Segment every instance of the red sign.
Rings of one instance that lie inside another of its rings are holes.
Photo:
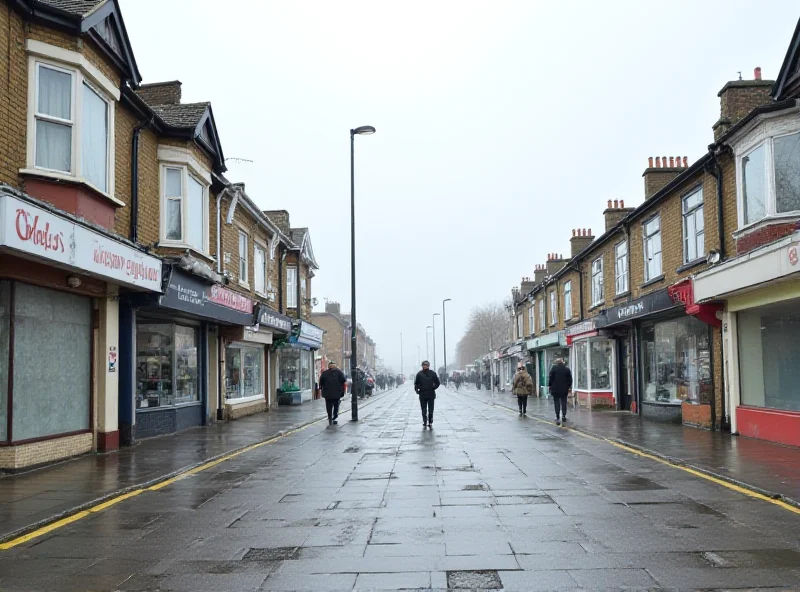
[[[208,300],[225,307],[242,312],[249,313],[253,313],[253,301],[233,291],[218,285],[212,285]]]
[[[65,252],[64,236],[64,232],[51,232],[50,222],[40,223],[39,215],[33,215],[24,209],[20,208],[16,210],[16,222],[15,226],[17,235],[22,242],[30,242],[34,245],[45,251]]]

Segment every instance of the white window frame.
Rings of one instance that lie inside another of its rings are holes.
[[[535,332],[535,307],[532,302],[528,309],[529,323],[529,334],[533,335]]]
[[[663,237],[660,213],[651,217],[642,223],[643,244],[644,270],[644,279],[645,283],[655,280],[663,276]],[[653,253],[653,257],[649,257],[648,240],[659,234],[660,250]],[[648,265],[648,261],[655,258],[656,253],[659,257],[659,266],[658,273],[651,276]],[[648,235],[647,232],[647,225],[658,219],[659,226],[658,231]]]
[[[565,282],[564,287],[564,320],[567,321],[571,319],[573,315],[572,308],[572,299],[571,280]]]
[[[549,292],[550,307],[551,319],[550,326],[555,326],[558,320],[557,301],[557,295],[555,289]]]
[[[29,54],[28,66],[27,131],[26,166],[19,173],[84,184],[119,206],[127,205],[114,196],[115,190],[115,102],[120,98],[119,89],[81,54],[29,39],[26,44]],[[107,105],[106,188],[102,189],[87,179],[82,172],[83,163],[82,145],[84,84],[97,94]],[[71,125],[71,159],[69,172],[55,170],[36,166],[36,123],[38,119]],[[39,71],[43,67],[70,74],[71,78],[71,119],[67,121],[38,113]]]
[[[159,246],[172,247],[188,249],[207,258],[214,260],[209,253],[209,193],[210,179],[206,178],[191,165],[173,161],[160,161],[160,237]],[[176,198],[166,198],[166,169],[181,169],[181,240],[167,239],[167,200]],[[203,192],[203,233],[202,244],[199,248],[186,242],[188,218],[187,212],[188,192],[188,182],[190,177],[201,185]]]
[[[521,313],[516,315],[516,339],[519,339],[523,337],[523,316]]]
[[[546,316],[545,309],[544,294],[540,300],[538,300],[539,314],[539,331],[542,332],[546,330]]]
[[[699,250],[694,258],[689,259],[688,247],[690,238],[694,241],[696,247],[699,234],[696,221],[698,217],[703,221],[703,227],[702,234],[705,237],[704,202],[703,188],[700,186],[695,190],[682,197],[681,201],[683,236],[683,263],[688,264],[705,258],[705,239],[704,237],[702,243],[702,250]],[[700,202],[687,210],[686,204],[688,200],[700,194]],[[694,236],[690,237],[688,228],[690,219],[694,220]]]
[[[614,251],[615,259],[615,291],[617,296],[629,292],[629,245],[627,240],[623,240],[615,245]],[[620,256],[620,248],[624,246],[624,253]]]
[[[254,277],[253,279],[255,292],[263,297],[267,297],[268,286],[267,249],[263,244],[256,240],[254,240],[254,255],[253,259],[254,269]],[[262,266],[260,266],[263,274],[259,285],[258,277],[259,261],[259,254],[260,253]]]
[[[603,261],[603,257],[601,256],[592,261],[591,268],[591,287],[592,307],[597,306],[603,303],[605,299],[604,292]]]
[[[287,296],[286,300],[287,304],[287,308],[297,308],[298,305],[297,300],[298,267],[295,265],[287,266],[286,275],[286,292]]]
[[[733,136],[729,143],[733,146],[736,165],[738,227],[740,231],[783,219],[794,219],[800,216],[800,210],[789,212],[778,213],[777,209],[775,188],[774,139],[800,132],[800,119],[796,110],[788,114],[783,113],[776,116],[761,116],[739,133]],[[745,212],[743,174],[743,158],[761,146],[765,147],[765,207],[766,213],[763,218],[745,223]]]
[[[238,268],[239,284],[244,287],[249,288],[249,236],[245,231],[240,229],[238,232],[238,242],[239,264]]]

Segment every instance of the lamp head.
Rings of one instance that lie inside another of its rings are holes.
[[[351,130],[351,135],[370,135],[375,133],[376,129],[372,126],[361,126]]]

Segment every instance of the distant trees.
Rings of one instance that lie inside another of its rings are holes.
[[[511,320],[505,304],[493,303],[477,307],[471,311],[466,332],[457,345],[457,357],[461,368],[486,354],[493,348],[497,348],[508,342],[511,328]]]

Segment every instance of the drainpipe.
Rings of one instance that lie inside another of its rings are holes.
[[[218,354],[218,386],[217,409],[217,420],[221,422],[224,418],[224,342],[219,325],[218,328],[217,346]],[[226,186],[222,191],[218,193],[216,200],[216,249],[217,273],[223,276],[222,261],[221,232],[222,228],[221,219],[221,214],[222,198],[231,191],[231,186]]]
[[[301,299],[301,291],[300,287],[301,283],[301,276],[300,257],[298,254],[298,261],[296,269],[296,301],[297,305],[296,312],[298,320],[302,320],[302,311],[301,307],[302,303],[300,297]]]
[[[131,188],[130,186],[131,199],[130,240],[134,243],[138,243],[138,196],[139,192],[138,173],[138,169],[139,139],[141,131],[153,123],[154,115],[148,120],[141,123],[134,128],[132,137],[131,156]]]
[[[284,311],[284,293],[283,270],[283,263],[286,257],[286,251],[284,250],[280,256],[278,260],[278,292],[279,296],[278,303],[278,310],[282,315]]]

